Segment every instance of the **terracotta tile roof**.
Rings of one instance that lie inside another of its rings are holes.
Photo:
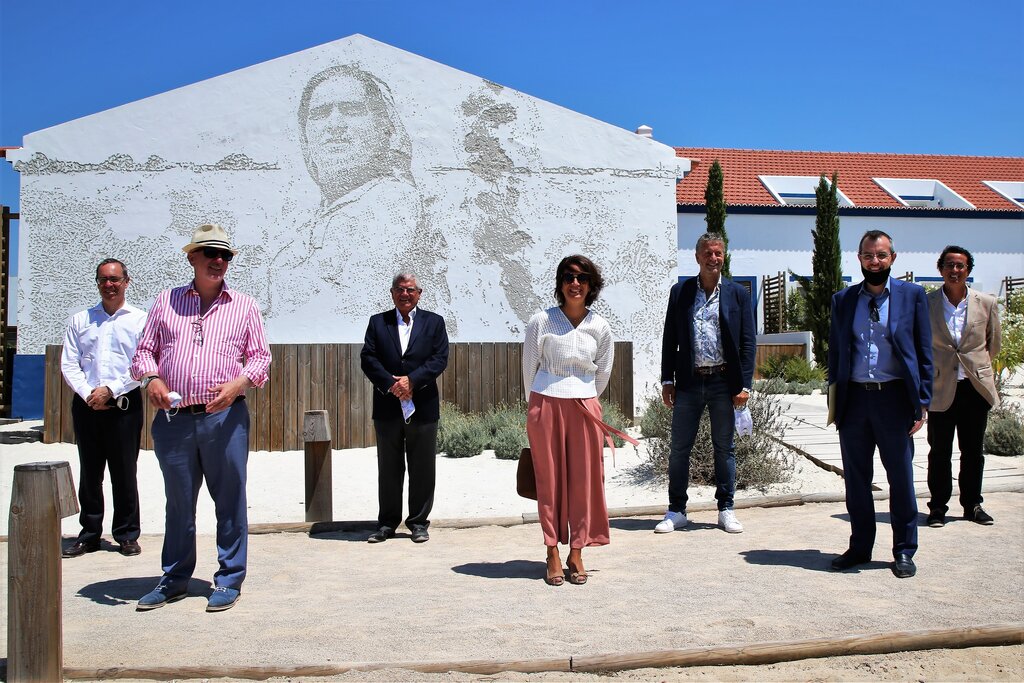
[[[830,178],[833,171],[838,171],[839,189],[858,207],[906,208],[873,181],[873,177],[939,180],[978,209],[1024,211],[984,184],[982,180],[1024,182],[1024,157],[1001,157],[793,151],[675,147],[677,156],[692,159],[692,170],[677,186],[677,203],[681,205],[703,205],[708,172],[714,160],[718,159],[723,167],[725,197],[728,205],[750,205],[781,206],[758,179],[759,175],[817,176],[823,173]]]

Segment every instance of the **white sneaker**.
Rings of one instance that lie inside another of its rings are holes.
[[[688,525],[688,520],[686,514],[671,511],[667,511],[662,521],[657,524],[655,528],[655,533],[668,533]]]
[[[725,509],[719,511],[718,522],[719,526],[728,533],[743,533],[743,527],[738,520],[733,509]]]

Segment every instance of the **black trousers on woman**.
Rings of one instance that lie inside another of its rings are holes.
[[[109,469],[113,496],[112,535],[116,542],[137,540],[140,534],[140,517],[137,481],[137,464],[144,416],[142,391],[136,389],[125,395],[128,401],[127,410],[122,410],[115,405],[105,410],[93,410],[79,396],[75,396],[72,405],[72,416],[80,460],[79,498],[81,531],[78,540],[89,545],[98,544],[102,535],[104,511],[103,482],[105,469]]]
[[[982,481],[984,465],[983,442],[990,405],[974,388],[969,380],[965,379],[958,382],[953,402],[947,410],[938,412],[929,411],[927,436],[930,449],[928,457],[928,484],[931,497],[928,505],[931,512],[945,515],[948,509],[948,503],[952,493],[952,449],[954,430],[957,435],[960,454],[960,468],[958,480],[960,492],[959,501],[965,512],[970,512],[975,506],[982,503]]]

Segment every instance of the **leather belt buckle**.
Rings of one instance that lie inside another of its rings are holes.
[[[695,372],[700,375],[705,376],[709,376],[723,372],[725,369],[725,364],[721,364],[714,366],[695,366]]]
[[[192,404],[183,408],[184,411],[190,414],[201,414],[206,412],[206,404]]]
[[[865,391],[881,391],[883,387],[884,383],[878,382],[866,382],[861,384]]]

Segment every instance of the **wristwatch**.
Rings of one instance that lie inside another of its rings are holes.
[[[158,379],[158,375],[150,375],[145,377],[141,381],[141,388],[144,392],[148,386],[153,380]]]

